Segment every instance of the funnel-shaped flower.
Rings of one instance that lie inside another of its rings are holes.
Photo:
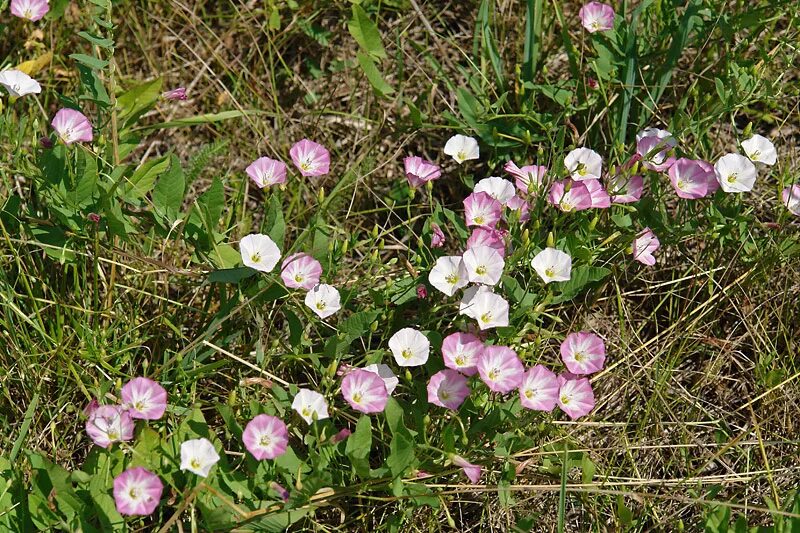
[[[581,8],[579,12],[579,17],[584,28],[591,33],[613,29],[615,16],[614,9],[609,5],[594,1],[592,1]]]
[[[445,369],[433,375],[429,381],[427,388],[428,402],[439,406],[453,410],[457,410],[469,395],[470,391],[467,382],[467,378],[455,370],[449,369]]]
[[[342,395],[352,408],[363,413],[369,414],[382,412],[385,408],[389,396],[384,382],[378,374],[362,369],[356,369],[345,376],[342,381]]]
[[[480,156],[478,143],[476,139],[458,134],[451,137],[446,143],[444,150],[445,154],[453,158],[456,162],[460,164],[468,160],[479,159]]]
[[[163,484],[157,475],[142,467],[134,467],[126,470],[113,479],[113,494],[117,511],[122,515],[137,516],[144,516],[152,514],[158,505],[163,491]]]
[[[330,154],[325,147],[317,143],[307,139],[303,139],[292,146],[290,150],[290,155],[294,164],[299,170],[303,176],[312,177],[324,175],[329,172],[330,162]]]
[[[519,390],[521,406],[529,409],[549,412],[553,410],[557,401],[559,389],[558,379],[554,373],[542,365],[537,365],[525,372]]]

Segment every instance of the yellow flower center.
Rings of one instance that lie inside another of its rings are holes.
[[[477,267],[475,271],[476,273],[477,274],[482,276],[487,274],[487,269],[485,266],[481,265]]]
[[[484,222],[484,217],[482,216],[478,216],[474,218],[474,222],[479,225],[482,225]]]
[[[493,381],[497,380],[500,374],[499,370],[497,369],[493,369],[489,371],[487,375],[489,379]]]
[[[271,444],[271,440],[269,436],[267,435],[262,435],[258,443],[262,446],[268,446]],[[309,416],[310,414],[307,408],[303,410],[303,415],[305,416]]]
[[[582,352],[576,352],[573,356],[576,362],[583,362],[585,359],[585,354]]]
[[[310,162],[306,161],[302,161],[304,162],[301,162],[300,166],[302,170],[307,171],[311,169],[311,165]]]
[[[561,398],[561,403],[566,405],[567,404],[570,402],[570,398],[568,396],[564,395],[562,395]]]
[[[201,468],[201,464],[199,460],[195,458],[193,458],[190,462],[190,466],[194,469],[199,469]]]
[[[560,206],[563,211],[568,212],[572,210],[574,206],[569,202],[565,200],[560,201]]]
[[[679,189],[683,189],[685,185],[685,182],[682,180],[678,180],[676,184]]]
[[[532,399],[535,395],[535,391],[531,389],[527,389],[524,393],[527,399]]]
[[[259,252],[255,252],[257,253],[252,254],[250,260],[254,263],[259,263],[261,259],[261,256]]]
[[[130,499],[135,500],[139,499],[139,492],[137,488],[135,487],[131,487],[128,492]]]
[[[326,304],[325,302],[320,300],[316,302],[316,308],[321,311],[325,309],[326,308]]]
[[[583,163],[578,163],[576,167],[575,171],[578,175],[583,177],[583,176],[587,175],[588,172],[585,164]]]
[[[413,356],[413,352],[409,349],[407,348],[402,350],[401,355],[404,359],[409,359]]]
[[[294,277],[294,281],[298,283],[302,283],[304,279],[304,277],[300,274],[296,274]]]
[[[492,320],[492,316],[491,312],[487,312],[480,316],[480,321],[484,323],[488,323]]]
[[[449,284],[454,285],[459,281],[459,277],[455,274],[451,274],[447,276],[446,275],[445,281]]]
[[[443,389],[438,390],[438,395],[441,400],[447,400],[451,397],[448,391]]]
[[[465,152],[464,151],[460,151],[456,153],[456,158],[460,160],[465,160],[467,156]]]
[[[455,359],[455,363],[459,366],[464,366],[465,364],[465,358],[462,356],[457,356]]]
[[[731,173],[727,178],[728,183],[732,184],[736,182],[737,178],[737,174],[735,173]]]
[[[308,408],[310,407],[304,407],[301,411],[302,415],[305,417],[310,417],[311,415],[311,410]]]
[[[551,278],[555,276],[555,272],[553,268],[552,267],[548,267],[550,268],[545,269],[545,275],[549,278]]]
[[[362,399],[362,395],[361,393],[357,393],[352,396],[353,403],[354,402],[360,404]]]

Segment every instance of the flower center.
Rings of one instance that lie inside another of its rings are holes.
[[[546,269],[545,270],[545,275],[549,278],[551,278],[555,276],[555,273],[554,268],[550,267]]]
[[[457,159],[464,160],[466,159],[466,153],[463,151],[458,151],[456,155]]]
[[[480,316],[480,321],[484,323],[488,323],[492,321],[492,316],[491,312],[487,312]]]
[[[311,411],[309,407],[304,407],[301,412],[304,417],[310,417],[311,415]]]
[[[484,222],[484,217],[480,215],[475,217],[474,218],[474,222],[479,225],[482,225]]]
[[[750,153],[750,158],[753,159],[758,158],[760,155],[760,151],[758,150],[754,150],[751,155]]]
[[[352,398],[353,402],[359,404],[361,403],[362,399],[362,395],[359,391],[352,396]]]
[[[585,354],[582,352],[576,352],[573,356],[573,357],[575,361],[580,363],[584,361],[585,359]]]
[[[497,380],[499,378],[500,374],[499,370],[495,368],[492,368],[487,374],[488,378],[493,381]]]
[[[143,401],[139,400],[135,402],[133,406],[135,410],[142,412],[145,408],[145,405]]]
[[[312,167],[311,163],[308,161],[302,161],[300,165],[301,169],[305,171],[309,171]]]
[[[401,355],[404,359],[409,359],[413,356],[413,352],[409,349],[407,348],[402,350]]]
[[[685,182],[682,180],[678,180],[676,185],[679,189],[683,189],[685,185]]]
[[[139,491],[137,487],[131,487],[128,492],[128,494],[131,500],[138,500],[139,498]]]
[[[119,435],[117,432],[113,430],[109,430],[108,432],[107,430],[107,436],[110,441],[114,441],[119,439]]]
[[[527,389],[524,393],[527,399],[532,399],[535,395],[536,394],[534,390],[532,389]]]
[[[478,275],[482,276],[487,274],[487,268],[483,265],[481,265],[477,267],[475,271]]]
[[[732,184],[736,182],[738,175],[737,177],[737,173],[731,173],[727,178],[728,183],[730,183]]]
[[[325,309],[326,308],[326,304],[325,302],[320,300],[316,302],[316,308],[321,311]]]
[[[583,177],[584,176],[588,174],[587,168],[585,164],[581,162],[578,162],[576,166],[575,171],[578,175]],[[596,22],[593,24],[597,24]]]
[[[260,445],[265,447],[270,445],[271,444],[271,440],[269,435],[262,435],[259,442]],[[304,408],[303,412],[304,416],[309,416],[308,410]]]
[[[259,263],[261,259],[261,256],[259,252],[255,252],[257,253],[252,254],[250,260],[251,258],[251,262],[255,263]]]
[[[562,199],[561,203],[560,201],[560,206],[563,211],[567,212],[571,211],[574,207],[569,201]]]
[[[451,274],[447,276],[446,275],[445,281],[449,284],[454,285],[459,281],[459,277],[455,274]]]
[[[561,403],[566,405],[567,404],[572,400],[566,395],[561,395]]]
[[[464,366],[465,364],[465,358],[462,356],[457,356],[455,359],[455,363],[459,366]]]
[[[439,389],[438,394],[439,398],[444,401],[448,400],[450,397],[450,395],[448,391],[444,389]]]
[[[194,469],[199,469],[201,468],[201,464],[199,460],[197,458],[193,458],[190,462],[190,466]]]
[[[304,277],[300,274],[299,273],[294,276],[294,281],[298,283],[302,283],[304,279]]]

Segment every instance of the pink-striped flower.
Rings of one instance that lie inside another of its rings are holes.
[[[343,396],[353,409],[367,414],[383,412],[388,400],[388,394],[383,380],[375,373],[360,368],[349,373],[343,378],[341,388]]]
[[[288,490],[278,483],[273,480],[270,484],[270,488],[277,493],[278,497],[284,502],[286,502],[289,500],[290,494]]]
[[[478,226],[490,228],[494,228],[501,217],[502,213],[502,204],[485,192],[473,192],[463,202],[465,210],[466,221],[468,226]]]
[[[515,187],[511,182],[500,177],[496,177],[492,176],[481,180],[476,184],[473,190],[474,193],[485,192],[505,206],[509,200],[515,196]]]
[[[591,179],[580,182],[585,185],[589,192],[592,204],[591,208],[608,208],[611,204],[611,199],[609,195],[602,185],[599,179]]]
[[[584,28],[591,33],[599,31],[605,31],[613,29],[615,16],[614,9],[609,5],[594,1],[592,1],[581,8],[579,12],[579,17]]]
[[[565,212],[584,210],[592,207],[592,198],[590,192],[585,183],[578,181],[567,180],[554,181],[550,189],[548,197],[548,202]]]
[[[782,190],[782,201],[784,206],[794,215],[800,216],[800,185],[796,184]]]
[[[32,21],[37,21],[43,18],[49,10],[49,4],[48,0],[12,0],[10,6],[10,11],[14,16]]]
[[[578,181],[589,179],[600,179],[602,174],[602,157],[596,152],[585,147],[581,147],[573,150],[565,156],[564,165],[573,180]]]
[[[554,373],[542,365],[536,365],[525,373],[519,388],[520,400],[522,406],[529,409],[548,412],[552,411],[556,404],[558,398],[559,384],[557,377]]]
[[[607,189],[611,197],[612,203],[622,204],[635,202],[639,200],[643,193],[643,177],[639,175],[628,176],[618,175],[609,180]]]
[[[433,375],[429,381],[427,388],[428,400],[429,403],[453,410],[458,410],[465,399],[469,396],[470,392],[467,382],[467,378],[455,370],[449,369],[445,369]]]
[[[246,426],[242,435],[242,440],[246,448],[256,460],[274,459],[284,454],[287,450],[289,434],[286,424],[279,418],[265,414],[260,414],[253,418]]]
[[[161,96],[165,99],[174,101],[177,100],[184,101],[188,98],[187,91],[185,87],[178,87],[168,91],[163,92]]]
[[[523,365],[514,350],[505,346],[486,346],[478,359],[477,368],[481,379],[493,392],[506,393],[518,388],[521,384],[524,371]]]
[[[321,176],[329,173],[330,161],[330,154],[325,147],[307,139],[303,139],[291,146],[290,153],[293,162],[303,176],[310,177]]]
[[[677,145],[677,141],[669,131],[653,128],[648,128],[637,134],[637,143],[636,147],[637,153],[641,158],[643,165],[650,170],[659,171],[665,171],[675,162],[674,149]]]
[[[426,182],[438,179],[441,175],[441,171],[440,167],[418,156],[414,156],[404,158],[404,167],[405,173],[411,187],[417,188],[423,186]]]
[[[559,388],[558,401],[558,406],[573,420],[588,414],[595,406],[595,400],[592,388],[588,378],[578,378],[569,374],[565,373],[558,377]]]
[[[445,236],[442,230],[438,224],[432,222],[431,227],[431,248],[439,248],[443,246],[445,242]]]
[[[477,373],[477,365],[478,359],[483,350],[484,346],[480,339],[474,335],[467,333],[456,332],[448,336],[443,340],[442,351],[445,366],[451,369],[456,370],[468,376],[471,376]]]
[[[637,235],[632,244],[632,251],[634,259],[646,265],[651,266],[655,264],[656,260],[653,254],[660,246],[660,242],[653,232],[648,228],[646,228]]]
[[[112,405],[104,405],[96,408],[89,416],[86,423],[86,432],[92,440],[94,444],[103,448],[107,448],[115,442],[129,441],[133,439],[134,427],[134,423],[127,409],[120,406]]]
[[[562,343],[560,347],[561,358],[570,372],[577,375],[581,375],[590,374],[602,370],[605,361],[606,353],[605,345],[602,339],[598,336],[589,332],[583,331],[569,334]]]
[[[470,463],[462,457],[454,454],[451,459],[452,463],[461,468],[471,483],[475,484],[479,483],[482,470],[482,466]]]
[[[309,290],[313,289],[319,282],[323,270],[320,262],[308,254],[302,253],[296,253],[287,257],[283,262],[281,268],[281,277],[284,283],[288,287]]]
[[[121,515],[138,516],[144,516],[152,514],[158,505],[163,491],[163,484],[157,475],[142,467],[134,467],[126,470],[114,478],[113,485],[113,492],[116,509]]]
[[[499,281],[502,275],[505,264],[503,257],[493,248],[486,246],[477,246],[468,249],[463,255],[463,261],[467,271],[469,281],[475,283],[480,283],[490,285],[496,285]]]
[[[544,179],[548,168],[544,166],[531,165],[519,167],[515,164],[513,160],[509,160],[504,167],[505,171],[515,178],[515,184],[518,190],[524,195],[537,192],[543,185]]]
[[[519,212],[519,222],[524,223],[530,220],[530,208],[528,202],[520,196],[515,195],[505,204],[509,209]]]
[[[92,126],[87,117],[80,112],[69,108],[63,108],[57,112],[51,123],[52,126],[60,138],[65,144],[69,145],[75,142],[91,142],[93,138]]]
[[[166,410],[167,400],[167,392],[161,385],[154,381],[143,377],[138,377],[131,380],[122,387],[121,392],[121,396],[124,406],[129,409],[131,418],[138,419],[155,420],[161,418]]]
[[[676,193],[680,198],[689,199],[696,199],[704,197],[708,194],[708,187],[709,183],[716,180],[713,166],[704,161],[681,158],[675,161],[668,171],[670,181]]]
[[[248,175],[259,188],[263,188],[278,184],[282,184],[286,182],[287,166],[281,161],[265,157],[261,157],[249,165],[245,170]]]
[[[363,370],[374,373],[382,379],[386,389],[387,394],[391,395],[399,383],[399,380],[388,365],[384,364],[371,364],[363,368]]]
[[[489,247],[495,250],[501,257],[505,257],[505,244],[503,234],[501,231],[480,227],[476,227],[467,241],[467,250],[481,246]]]

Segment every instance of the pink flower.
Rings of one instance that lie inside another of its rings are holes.
[[[656,171],[665,171],[675,162],[675,158],[672,154],[673,150],[677,145],[677,141],[668,131],[652,128],[648,128],[637,134],[637,154],[641,156],[643,164],[646,168]]]
[[[326,148],[315,142],[306,139],[302,139],[291,147],[290,151],[290,155],[294,164],[300,171],[303,176],[310,177],[321,176],[329,173],[330,161],[330,154]]]
[[[419,299],[426,299],[428,296],[428,292],[426,286],[423,284],[419,284],[416,288],[416,292],[418,300]]]
[[[341,442],[347,439],[352,433],[349,429],[344,428],[330,438],[330,443],[335,444]]]
[[[282,262],[281,271],[281,278],[287,287],[309,290],[313,289],[319,282],[323,270],[320,262],[308,254],[302,253],[296,253],[289,256]]]
[[[611,200],[609,195],[603,187],[599,179],[589,179],[581,182],[589,191],[592,203],[591,208],[608,208],[611,204]]]
[[[509,160],[504,166],[504,170],[515,178],[515,184],[518,190],[524,195],[530,193],[534,193],[542,187],[547,170],[547,167],[534,165],[519,167],[515,164],[513,160]]]
[[[507,346],[486,346],[478,359],[477,367],[481,380],[494,392],[506,393],[519,387],[524,373],[524,368],[515,351]]]
[[[96,408],[90,415],[86,423],[86,432],[95,444],[103,448],[107,448],[115,442],[128,441],[133,438],[134,428],[134,423],[129,412],[120,406],[105,405]]]
[[[466,221],[468,226],[479,226],[489,228],[494,228],[501,217],[502,211],[502,204],[485,192],[473,192],[464,200],[464,204]]]
[[[64,108],[57,112],[51,124],[63,142],[68,145],[78,141],[85,142],[91,142],[93,138],[92,126],[87,117],[80,112],[72,109]]]
[[[431,248],[439,248],[443,246],[445,242],[445,236],[439,225],[435,223],[431,223]]]
[[[398,385],[399,384],[399,380],[388,365],[384,364],[371,364],[363,368],[363,370],[376,374],[383,380],[387,394],[391,395]]]
[[[558,377],[559,388],[558,399],[558,406],[573,420],[585,415],[589,413],[595,406],[595,399],[588,378],[576,378],[572,375],[563,374]]]
[[[519,196],[514,195],[506,204],[508,208],[515,211],[519,211],[519,222],[524,223],[530,220],[530,210],[528,202],[524,199]]]
[[[641,198],[643,191],[643,180],[642,176],[638,175],[627,177],[619,175],[609,180],[607,189],[611,197],[612,203],[622,204],[636,202]]]
[[[289,491],[277,482],[272,481],[270,484],[270,488],[278,494],[278,496],[282,501],[287,502],[290,496]]]
[[[470,282],[491,285],[495,285],[499,282],[502,275],[505,264],[503,257],[493,248],[486,246],[477,246],[468,249],[463,255],[463,262],[468,274],[468,278]]]
[[[369,371],[361,369],[357,369],[349,373],[343,378],[341,387],[342,395],[352,408],[363,413],[369,414],[382,412],[387,404],[388,398],[388,394],[384,382],[379,375]]]
[[[453,455],[452,462],[455,466],[461,467],[464,473],[470,481],[474,484],[478,483],[480,480],[482,468],[480,465],[471,464],[465,459],[457,455]]]
[[[598,336],[592,333],[583,331],[569,334],[560,346],[560,351],[562,359],[569,371],[577,375],[581,375],[590,374],[602,370],[605,361],[606,351],[603,340]]]
[[[494,230],[480,227],[476,227],[467,241],[467,250],[481,246],[489,247],[495,250],[501,257],[505,257],[505,244],[502,231]]]
[[[551,186],[548,197],[548,202],[565,212],[577,211],[592,208],[592,199],[591,194],[585,183],[579,181],[575,182],[571,180],[567,179],[565,180],[555,181]]]
[[[782,197],[783,205],[794,215],[800,216],[800,185],[796,184],[782,190]]]
[[[253,456],[256,460],[274,459],[282,455],[286,452],[288,443],[288,430],[284,422],[277,417],[264,414],[260,414],[253,418],[246,426],[241,438],[246,448]]]
[[[122,387],[121,394],[122,402],[129,410],[131,418],[138,419],[154,420],[159,419],[163,416],[167,403],[167,392],[161,385],[154,381],[143,377],[138,377],[131,380]]]
[[[27,19],[31,21],[37,21],[43,18],[49,10],[49,5],[48,0],[12,0],[10,6],[11,14],[17,17]]]
[[[689,199],[696,199],[704,197],[708,194],[709,183],[716,182],[715,172],[713,166],[704,161],[681,158],[675,161],[668,171],[670,181],[676,193],[680,198]]]
[[[417,188],[423,186],[426,182],[438,179],[441,175],[441,169],[436,165],[418,156],[404,158],[404,169],[408,180],[411,187]]]
[[[457,410],[470,393],[467,383],[467,378],[455,370],[449,368],[438,372],[431,377],[427,387],[428,399],[429,403],[453,410]]]
[[[557,377],[554,373],[542,365],[536,365],[525,373],[519,388],[520,400],[522,406],[528,409],[551,412],[555,406],[558,398],[559,384]]]
[[[264,188],[272,185],[281,184],[286,182],[286,176],[287,168],[285,164],[281,161],[265,157],[261,157],[249,165],[245,170],[248,175],[259,188]]]
[[[610,6],[596,1],[592,1],[581,8],[579,12],[579,17],[584,28],[591,33],[599,31],[605,31],[613,29],[615,14],[614,9]]]
[[[162,93],[162,98],[169,100],[178,100],[183,101],[187,99],[187,92],[185,87],[179,87]]]
[[[640,232],[634,240],[632,247],[634,259],[646,265],[650,266],[654,265],[656,260],[653,254],[660,246],[659,240],[649,228],[645,228],[642,232]]]
[[[113,479],[113,493],[117,511],[123,515],[139,515],[144,516],[152,514],[158,505],[163,491],[163,484],[157,475],[142,467],[134,467],[126,470]]]
[[[83,410],[83,414],[87,417],[89,417],[96,411],[99,406],[98,400],[93,397]]]
[[[456,370],[468,376],[471,376],[477,373],[477,365],[478,359],[483,350],[484,346],[480,339],[473,334],[457,332],[448,336],[443,340],[442,351],[445,366],[451,369]]]

